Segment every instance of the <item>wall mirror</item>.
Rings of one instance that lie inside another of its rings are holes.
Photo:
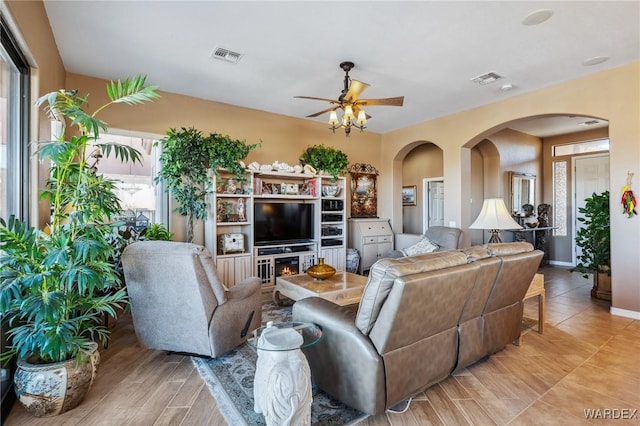
[[[511,211],[514,215],[525,216],[522,206],[528,204],[535,206],[535,186],[536,176],[532,174],[513,172],[509,172],[511,183]]]

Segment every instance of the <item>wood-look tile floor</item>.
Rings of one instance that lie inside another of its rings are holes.
[[[361,426],[393,425],[499,425],[640,424],[640,321],[611,315],[608,303],[590,298],[591,282],[562,268],[546,267],[539,272],[544,273],[547,299],[547,322],[544,335],[531,330],[523,336],[521,346],[509,346],[485,360],[477,363],[416,396],[407,411],[402,414],[387,413],[362,421]],[[101,351],[101,363],[96,381],[82,404],[74,410],[54,418],[40,419],[32,417],[16,402],[5,425],[225,425],[224,420],[207,388],[192,365],[190,358],[142,348],[137,342],[130,318],[125,317],[118,320],[108,349]],[[526,301],[525,317],[537,318],[536,298]],[[593,410],[591,415],[599,418],[588,418],[584,410]]]

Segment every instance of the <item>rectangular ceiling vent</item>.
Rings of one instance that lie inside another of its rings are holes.
[[[217,47],[211,53],[210,57],[232,63],[237,64],[243,55],[225,48]]]
[[[471,81],[472,81],[480,85],[484,85],[492,83],[504,77],[494,72],[489,72],[471,79]]]

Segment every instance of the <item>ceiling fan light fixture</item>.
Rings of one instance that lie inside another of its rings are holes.
[[[364,132],[367,121],[367,115],[360,107],[365,105],[370,106],[380,105],[389,106],[403,106],[404,96],[391,98],[379,99],[358,99],[360,94],[370,85],[360,81],[351,79],[348,73],[354,66],[353,62],[341,62],[340,67],[345,73],[343,90],[337,99],[333,99],[305,96],[294,96],[300,98],[327,101],[332,105],[331,107],[307,116],[309,118],[316,117],[330,111],[330,115],[328,123],[334,134],[336,129],[343,128],[347,137],[350,135],[352,126]],[[343,113],[340,122],[337,115],[336,109],[342,109]]]
[[[337,114],[335,110],[331,111],[329,120],[328,124],[332,126],[336,126],[339,122],[337,116]]]
[[[343,118],[353,119],[354,117],[353,110],[351,105],[346,105],[344,108],[344,113]]]
[[[358,114],[357,120],[357,124],[363,126],[367,122],[365,110],[360,110]]]

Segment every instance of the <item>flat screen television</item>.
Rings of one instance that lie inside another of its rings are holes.
[[[256,246],[301,243],[313,240],[314,236],[314,204],[295,203],[257,202],[254,205],[254,243]]]

